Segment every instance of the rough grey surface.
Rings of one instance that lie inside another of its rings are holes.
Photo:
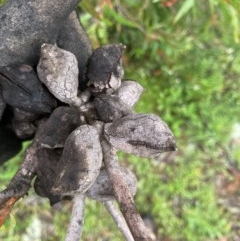
[[[85,74],[87,63],[89,58],[92,53],[92,48],[91,43],[88,37],[79,20],[75,11],[73,11],[64,22],[64,23],[61,28],[57,39],[57,45],[61,48],[66,50],[69,51],[75,55],[78,61],[79,77],[79,84],[82,89],[86,88],[85,78]]]
[[[89,125],[82,125],[71,133],[67,139],[65,143],[63,153],[59,162],[58,167],[56,180],[52,189],[52,194],[71,195],[82,194],[93,184],[97,177],[99,173],[102,162],[102,149],[100,143],[98,134],[95,128]]]
[[[119,97],[122,101],[124,103],[131,108],[135,107],[134,106],[138,101],[144,89],[138,82],[131,80],[124,80],[123,82],[122,80],[121,86],[116,90],[115,95]]]
[[[93,102],[95,107],[97,111],[97,113],[101,121],[104,121],[105,123],[112,122],[126,115],[131,113],[131,109],[126,105],[122,102],[120,98],[116,96],[107,94],[99,94],[94,100]]]
[[[23,63],[31,65],[37,64],[40,53],[40,48],[43,43],[54,43],[57,38],[59,29],[67,17],[76,7],[79,0],[36,0],[9,0],[5,5],[0,8],[0,51],[1,55],[0,62],[0,67],[15,64],[21,64]]]
[[[163,152],[172,151],[176,150],[176,146],[174,137],[171,131],[165,122],[164,122],[157,116],[153,114],[132,114],[117,120],[111,124],[110,123],[105,125],[104,132],[106,138],[116,149],[121,150],[125,152],[134,154],[138,156],[151,157]]]
[[[73,102],[77,99],[78,87],[78,64],[75,55],[68,51],[60,48],[54,45],[44,43],[41,47],[41,53],[39,62],[37,68],[38,75],[40,79],[47,87],[52,94],[61,101],[69,104]]]

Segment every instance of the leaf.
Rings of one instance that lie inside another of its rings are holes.
[[[104,18],[111,18],[117,22],[118,23],[125,26],[133,28],[138,28],[138,27],[134,22],[130,21],[123,16],[119,15],[118,13],[107,6],[105,6],[103,10]]]
[[[234,7],[229,5],[229,13],[231,14],[229,14],[231,17],[231,21],[233,29],[234,39],[236,43],[239,43],[239,16],[237,11]]]
[[[90,3],[87,1],[81,1],[81,3],[79,4],[82,9],[86,12],[87,12],[94,17],[99,20],[101,20],[101,18],[99,14],[95,9],[94,5]]]
[[[177,14],[174,19],[174,23],[178,22],[190,9],[194,6],[195,0],[186,0],[182,5],[180,9],[177,13]]]

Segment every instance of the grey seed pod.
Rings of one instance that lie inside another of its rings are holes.
[[[76,11],[73,11],[64,22],[59,32],[57,41],[57,45],[61,48],[66,50],[69,51],[75,55],[78,61],[79,77],[79,85],[82,90],[86,88],[85,77],[86,68],[87,64],[89,58],[92,53],[92,48],[90,40],[82,26],[76,13]]]
[[[102,46],[94,50],[92,54],[89,59],[87,70],[87,74],[88,84],[87,84],[93,92],[114,92],[121,84],[121,80],[123,76],[124,72],[122,65],[122,58],[125,46],[121,44],[110,44],[108,45]]]
[[[117,120],[111,124],[106,124],[104,130],[104,134],[108,141],[112,145],[117,149],[125,152],[134,154],[138,156],[149,157],[157,155],[160,153],[170,151],[176,151],[176,146],[174,137],[171,131],[165,122],[164,122],[157,116],[153,114],[131,114],[129,115]]]
[[[36,141],[42,146],[48,148],[63,148],[66,140],[73,130],[74,130],[81,124],[80,120],[80,116],[77,110],[77,109],[66,106],[62,106],[57,108],[56,108],[45,123],[41,126],[40,127],[36,136]]]
[[[23,140],[29,139],[29,138],[33,137],[34,134],[36,130],[36,126],[32,123],[31,122],[27,122],[13,121],[12,126],[12,128],[17,137]]]
[[[67,140],[66,140],[62,156],[58,165],[57,170],[58,174],[56,180],[52,189],[52,194],[71,195],[79,194],[85,193],[94,182],[99,174],[100,169],[102,162],[102,151],[100,143],[98,134],[94,127],[87,125],[82,125],[71,133]]]
[[[122,81],[121,85],[116,91],[114,94],[120,98],[124,104],[126,104],[128,107],[133,108],[135,104],[136,104],[144,90],[144,89],[140,84],[135,81],[131,80],[125,80],[123,81]]]
[[[3,100],[2,94],[1,91],[1,86],[0,88],[0,122],[2,117],[2,116],[5,109],[6,104]]]
[[[19,121],[23,121],[28,122],[35,121],[39,119],[40,119],[40,115],[35,113],[26,111],[18,108],[13,108],[13,120]]]
[[[71,52],[61,49],[56,46],[48,44],[44,44],[41,46],[41,50],[40,59],[37,68],[38,75],[41,81],[46,85],[49,90],[56,98],[65,103],[71,104],[77,102],[78,84],[78,65],[76,57]]]
[[[101,121],[106,122],[113,122],[113,121],[131,113],[131,112],[130,108],[123,103],[119,97],[107,94],[99,94],[101,95],[97,95],[94,100],[93,103],[97,111],[97,113]]]
[[[112,184],[108,176],[107,172],[105,168],[102,168],[99,174],[99,175],[94,183],[88,190],[86,194],[89,198],[100,201],[107,201],[114,200],[115,198]],[[130,191],[134,197],[137,191],[137,181],[136,177],[133,172],[132,172],[127,168],[122,167],[121,170],[124,174],[126,180],[128,184]]]
[[[61,200],[61,199],[60,195],[55,195],[51,193],[51,189],[55,181],[56,175],[57,177],[57,172],[56,167],[61,157],[62,151],[62,149],[54,149],[38,148],[36,152],[36,158],[37,162],[36,165],[36,173],[37,177],[34,184],[34,188],[36,192],[39,196],[46,197],[49,199],[51,205],[53,205]]]
[[[31,66],[27,65],[23,65],[19,66],[9,66],[0,68],[0,84],[2,91],[3,100],[8,104],[14,107],[18,107],[19,108],[30,112],[42,114],[47,113],[51,113],[52,109],[56,107],[56,101],[45,88],[41,83],[36,74]]]
[[[34,134],[36,130],[35,120],[36,122],[39,118],[39,115],[35,113],[25,111],[21,109],[17,108],[13,108],[13,115],[12,124],[12,128],[18,138],[23,139],[28,139],[32,137],[33,137]]]

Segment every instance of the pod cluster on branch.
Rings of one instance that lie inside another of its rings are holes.
[[[123,44],[111,44],[102,46],[94,50],[89,59],[85,70],[80,72],[85,72],[86,89],[80,89],[78,62],[74,54],[55,45],[44,43],[41,47],[40,59],[37,66],[19,65],[0,67],[0,136],[2,140],[8,134],[7,144],[1,141],[0,146],[1,154],[0,163],[19,152],[22,140],[32,139],[35,147],[35,176],[34,189],[39,196],[47,197],[52,205],[66,198],[72,198],[77,195],[83,195],[95,200],[107,202],[115,199],[115,191],[104,162],[109,156],[102,146],[107,143],[114,154],[117,150],[143,157],[152,157],[164,152],[177,150],[173,134],[165,122],[159,117],[153,114],[143,114],[135,113],[133,108],[138,101],[143,91],[143,87],[135,81],[123,78],[124,71],[122,64],[122,59],[125,47]],[[125,180],[132,196],[136,193],[137,178],[127,167],[121,167],[122,176]]]

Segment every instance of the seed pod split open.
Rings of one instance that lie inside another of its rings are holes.
[[[75,55],[70,52],[53,45],[47,44],[43,44],[41,47],[41,53],[39,62],[37,67],[37,71],[40,79],[47,87],[52,94],[61,101],[65,103],[71,104],[77,101],[78,83],[78,63]]]
[[[111,124],[109,123],[106,124],[104,130],[104,134],[107,139],[116,149],[121,150],[125,152],[134,154],[138,156],[149,157],[157,155],[163,152],[172,151],[176,150],[176,146],[173,134],[165,122],[162,121],[158,116],[151,114],[131,114],[129,115],[117,120]]]
[[[98,134],[94,127],[87,125],[82,125],[71,133],[67,140],[66,140],[62,156],[58,165],[58,175],[56,179],[55,183],[52,189],[52,194],[72,195],[85,193],[94,182],[99,174],[100,169],[102,162],[102,151],[100,143]]]

